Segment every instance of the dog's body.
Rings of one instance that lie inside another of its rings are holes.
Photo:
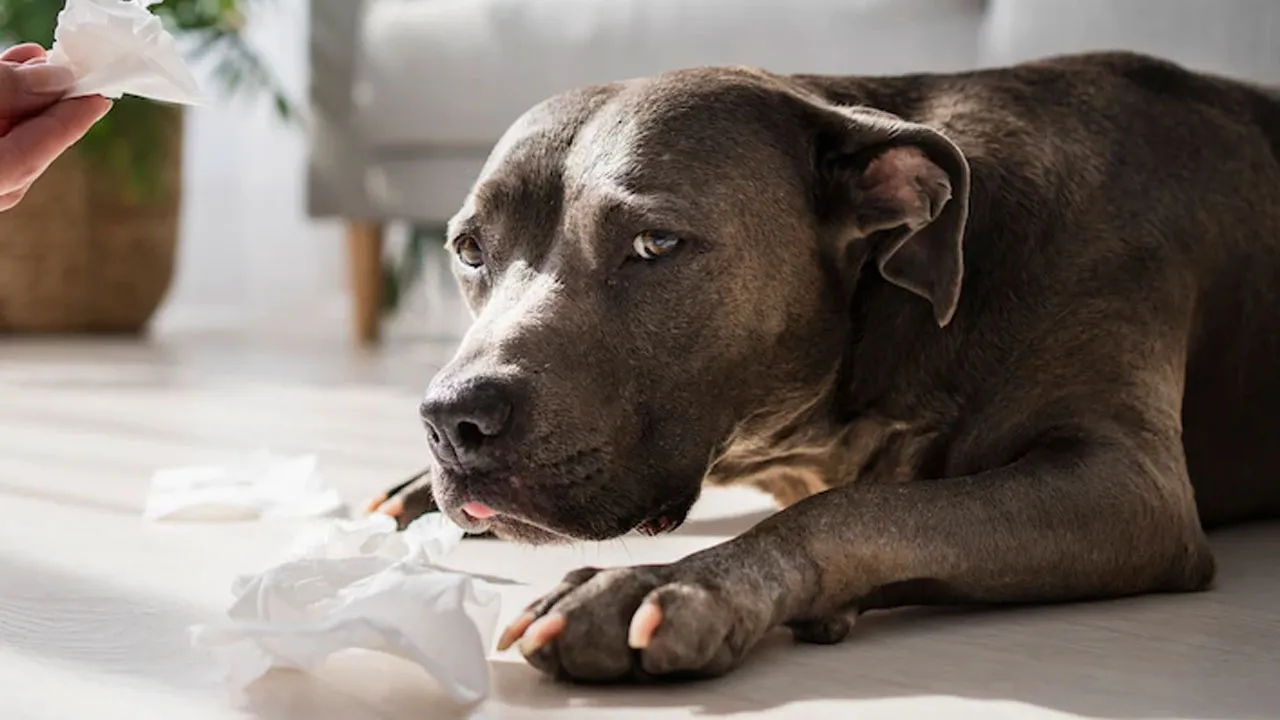
[[[471,528],[534,541],[664,529],[681,521],[702,482],[755,484],[789,507],[741,537],[668,566],[575,572],[514,628],[532,664],[582,681],[726,672],[771,628],[787,624],[804,640],[837,642],[859,611],[911,604],[1059,601],[1206,588],[1214,572],[1203,528],[1280,515],[1280,322],[1280,97],[1131,54],[1096,54],[964,74],[874,78],[780,77],[747,70],[694,70],[570,93],[532,110],[500,143],[452,230],[461,279],[478,320],[454,362],[434,381],[423,410],[439,461],[430,487],[441,508]],[[420,489],[407,495],[406,521],[428,506]],[[635,254],[616,253],[635,236]]]
[[[710,482],[757,482],[787,504],[816,491],[853,481],[957,477],[1011,462],[1053,425],[1109,422],[1136,366],[1159,362],[1179,381],[1133,393],[1137,415],[1163,404],[1167,420],[1177,414],[1201,522],[1207,527],[1280,515],[1280,444],[1272,440],[1280,424],[1280,95],[1208,78],[1144,57],[1113,55],[1080,57],[961,76],[858,79],[796,78],[798,82],[840,105],[867,105],[940,130],[962,148],[973,170],[973,188],[965,244],[964,301],[953,327],[942,333],[921,328],[919,308],[905,308],[894,288],[867,282],[854,302],[856,332],[874,340],[855,345],[843,404],[853,421],[822,429],[783,426],[771,441],[729,453],[711,470]]]

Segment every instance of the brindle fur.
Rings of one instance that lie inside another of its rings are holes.
[[[559,638],[526,654],[533,665],[564,678],[611,681],[658,675],[718,675],[734,668],[768,629],[789,624],[800,639],[834,643],[860,611],[911,604],[1067,601],[1209,588],[1215,570],[1204,529],[1280,515],[1280,145],[1280,100],[1271,92],[1134,54],[1102,52],[961,74],[878,77],[779,76],[747,69],[698,69],[574,91],[533,108],[500,142],[451,231],[481,236],[490,256],[484,272],[458,271],[477,320],[454,361],[434,379],[427,403],[465,396],[471,378],[502,377],[516,389],[518,417],[477,464],[438,466],[429,487],[410,494],[420,512],[427,491],[459,522],[461,503],[476,499],[498,508],[497,534],[530,541],[614,537],[657,515],[683,517],[702,483],[747,483],[769,491],[787,508],[736,539],[668,565],[580,571],[530,609],[568,618]],[[690,237],[688,252],[652,265],[625,261],[630,236],[655,225]],[[642,601],[660,605],[664,623],[642,652],[627,646],[627,622]],[[884,191],[875,174],[916,178],[916,194]]]

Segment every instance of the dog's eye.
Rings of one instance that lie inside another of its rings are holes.
[[[460,262],[469,267],[479,267],[484,264],[484,257],[483,250],[478,240],[473,235],[462,235],[455,240],[454,245],[454,250]]]
[[[642,260],[655,260],[669,254],[679,247],[681,243],[681,238],[671,233],[659,231],[646,231],[637,235],[633,241],[633,252],[636,257]]]

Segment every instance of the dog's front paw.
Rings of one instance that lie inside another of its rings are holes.
[[[498,646],[504,650],[519,640],[519,648],[530,664],[553,677],[584,682],[611,682],[657,678],[718,677],[737,666],[751,646],[764,634],[769,616],[768,602],[757,602],[750,592],[739,592],[702,572],[677,564],[606,570],[582,569],[569,574],[553,591],[533,604],[504,634]]]
[[[438,510],[431,488],[429,471],[425,471],[369,500],[365,507],[367,514],[377,513],[387,515],[395,519],[401,531],[421,516]]]

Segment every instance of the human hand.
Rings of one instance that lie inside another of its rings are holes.
[[[62,100],[63,96],[76,82],[68,69],[45,64],[45,50],[37,45],[26,44],[14,47],[0,55],[0,211],[11,209],[20,201],[37,178],[63,153],[84,136],[87,131],[108,112],[112,103],[101,96]]]

